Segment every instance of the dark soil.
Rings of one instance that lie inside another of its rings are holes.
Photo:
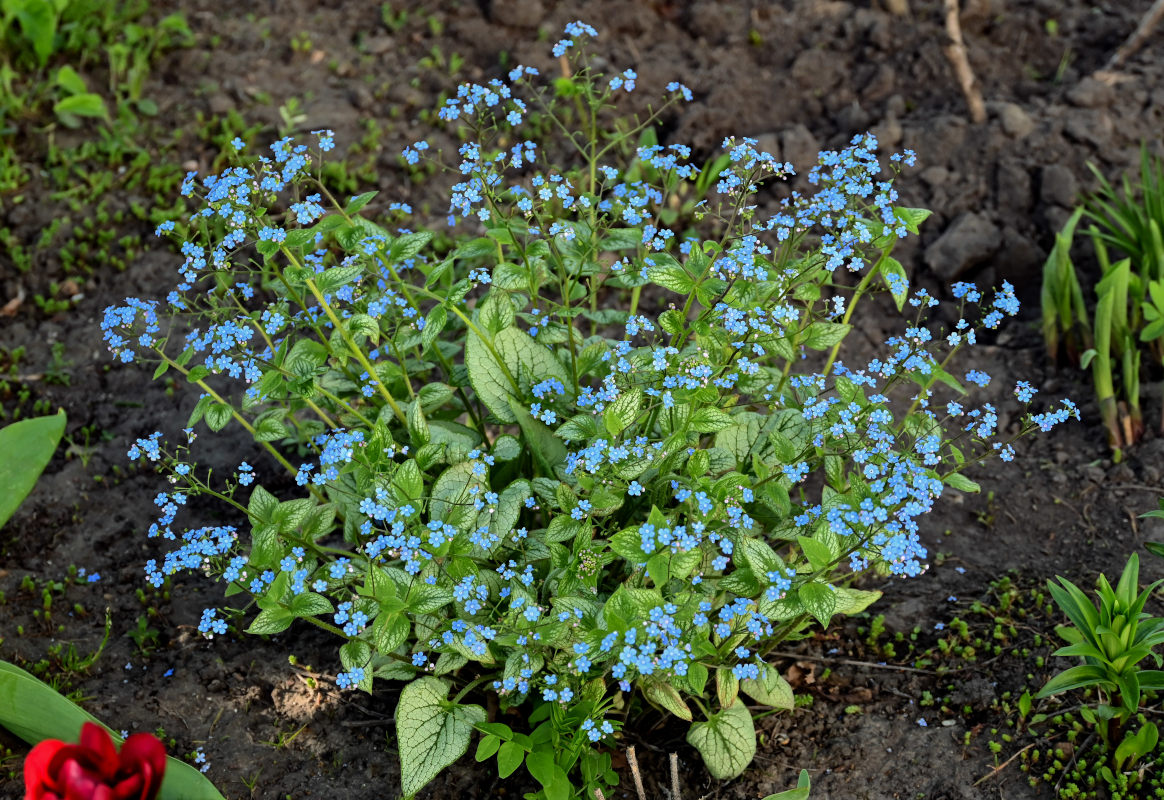
[[[384,201],[406,201],[433,217],[444,211],[439,186],[414,185],[396,157],[404,145],[433,133],[416,118],[461,80],[500,76],[502,59],[555,70],[548,48],[567,22],[581,17],[601,29],[594,51],[612,66],[638,70],[639,95],[656,96],[671,79],[690,85],[697,97],[664,130],[668,141],[688,142],[705,158],[727,134],[747,135],[798,165],[870,128],[886,150],[913,147],[920,162],[898,182],[906,203],[935,210],[919,240],[903,247],[899,258],[941,298],[950,280],[1013,281],[1027,305],[1024,317],[972,355],[973,365],[991,372],[998,406],[1014,410],[1006,388],[1023,378],[1043,387],[1042,398],[1074,397],[1085,418],[1023,447],[1014,463],[979,471],[984,494],[946,499],[923,529],[935,563],[922,578],[886,582],[879,607],[889,631],[906,634],[892,657],[851,619],[776,661],[811,706],[764,718],[756,764],[728,785],[710,781],[679,727],[648,717],[627,729],[659,798],[669,750],[680,753],[685,797],[753,798],[791,787],[801,767],[811,771],[815,798],[1052,798],[1051,786],[1029,788],[1017,762],[974,787],[1017,747],[989,752],[990,729],[1007,727],[994,699],[1041,686],[1054,667],[1006,654],[1014,647],[1033,647],[1034,634],[1051,637],[1055,616],[1033,612],[1018,637],[1004,639],[1003,654],[912,666],[955,615],[992,629],[971,605],[999,603],[990,583],[1008,574],[1025,591],[1060,573],[1090,586],[1099,570],[1116,575],[1130,552],[1161,532],[1137,518],[1164,493],[1164,438],[1148,438],[1120,465],[1111,464],[1089,388],[1076,371],[1049,366],[1035,324],[1041,263],[1078,190],[1092,186],[1088,160],[1111,176],[1136,163],[1141,139],[1156,147],[1164,113],[1164,61],[1156,39],[1107,84],[1090,78],[1132,30],[1147,4],[1130,0],[968,0],[961,20],[971,60],[988,102],[989,121],[972,125],[946,57],[940,2],[914,0],[912,17],[893,17],[875,1],[785,0],[778,2],[485,0],[455,3],[394,2],[410,14],[397,32],[383,25],[379,4],[348,2],[223,3],[158,3],[186,13],[198,44],[165,57],[147,90],[169,127],[157,156],[209,169],[217,149],[196,135],[198,111],[212,119],[236,111],[273,141],[281,103],[299,97],[306,118],[298,129],[334,128],[341,149],[378,127],[353,160],[375,172]],[[184,576],[164,595],[146,591],[141,565],[160,550],[146,535],[160,479],[129,464],[124,454],[134,437],[182,428],[195,399],[183,384],[154,383],[141,367],[111,366],[97,330],[103,308],[128,296],[163,297],[175,279],[178,256],[160,241],[122,272],[96,267],[76,280],[84,297],[71,311],[47,317],[29,301],[0,322],[0,348],[28,348],[0,402],[27,415],[38,400],[69,412],[68,439],[21,510],[0,533],[0,657],[35,664],[59,639],[88,654],[100,643],[106,607],[113,617],[112,641],[88,674],[66,676],[90,710],[117,728],[164,731],[176,754],[205,748],[211,777],[227,797],[393,797],[399,787],[392,722],[394,693],[339,694],[329,680],[338,669],[335,641],[300,627],[267,641],[230,635],[207,642],[195,631],[200,610],[215,603],[215,586]],[[432,783],[425,796],[500,797],[525,788],[465,759]],[[29,297],[68,277],[50,248],[39,249],[33,272],[20,274],[0,252],[0,306],[23,290]],[[31,247],[59,210],[34,189],[19,203],[0,197],[0,223]],[[73,582],[55,600],[52,624],[33,617],[42,595],[20,589],[22,579],[63,580],[71,564],[102,575],[98,583]],[[234,463],[254,453],[249,443],[205,435],[198,452],[206,462]],[[148,656],[128,636],[141,617],[159,632]],[[17,797],[20,748],[16,749],[0,794]],[[464,57],[459,74],[419,64],[438,49],[443,61]],[[869,339],[895,322],[866,316]],[[116,189],[107,199],[116,209],[135,198]],[[1161,561],[1148,557],[1145,578],[1162,575]],[[1153,391],[1145,415],[1159,418],[1160,395]],[[311,46],[293,50],[291,40],[305,31]],[[145,223],[126,223],[126,232],[148,234]],[[55,343],[64,345],[55,369],[49,369]]]

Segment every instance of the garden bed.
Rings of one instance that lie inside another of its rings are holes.
[[[995,376],[987,395],[1004,409],[1015,380],[1031,380],[1045,398],[1072,397],[1084,419],[1020,446],[1015,462],[973,472],[982,494],[945,497],[921,528],[932,564],[922,577],[864,585],[885,595],[869,612],[794,645],[773,660],[801,698],[797,709],[758,720],[761,742],[753,768],[731,783],[710,781],[682,728],[650,714],[627,727],[621,742],[636,745],[650,791],[662,797],[668,752],[680,753],[684,797],[752,798],[788,788],[806,767],[821,797],[872,798],[1054,797],[1053,784],[1029,787],[1019,759],[990,774],[1027,742],[1013,701],[1062,667],[1049,658],[1058,616],[1031,595],[1058,573],[1089,587],[1098,571],[1116,575],[1130,553],[1161,534],[1156,522],[1136,519],[1164,495],[1164,439],[1154,433],[1112,465],[1090,387],[1077,370],[1049,364],[1036,326],[1043,257],[1082,189],[1091,186],[1088,160],[1112,176],[1136,163],[1141,139],[1158,146],[1164,99],[1162,51],[1147,47],[1106,83],[1092,77],[1136,25],[1143,3],[967,2],[961,25],[990,116],[973,125],[944,54],[940,3],[914,1],[911,17],[895,17],[867,2],[749,3],[495,0],[456,4],[394,3],[391,16],[370,4],[294,2],[269,7],[205,2],[180,3],[197,41],[164,57],[144,93],[160,105],[156,157],[209,171],[226,130],[213,122],[234,113],[270,140],[289,114],[299,131],[334,128],[339,149],[360,143],[350,158],[358,191],[378,187],[385,202],[409,202],[422,217],[440,220],[445,209],[442,178],[414,184],[397,155],[431,131],[417,118],[460,82],[499,76],[502,61],[556,69],[546,51],[566,22],[585,18],[601,31],[595,49],[612,67],[635,66],[640,92],[655,95],[672,79],[692,87],[696,100],[667,122],[664,140],[691,143],[699,164],[730,134],[751,136],[796,165],[871,129],[886,150],[913,148],[919,163],[896,183],[906,204],[935,212],[898,255],[913,276],[943,301],[950,281],[1013,282],[1026,309],[964,363]],[[1,402],[8,413],[66,409],[67,440],[28,501],[0,533],[0,657],[30,664],[48,658],[47,670],[115,729],[163,730],[173,753],[205,752],[209,776],[227,797],[383,797],[400,787],[392,720],[396,692],[379,688],[374,696],[337,691],[334,641],[304,625],[266,640],[229,634],[207,641],[196,630],[201,609],[214,604],[220,587],[183,575],[163,594],[147,587],[141,566],[160,551],[146,536],[160,479],[124,456],[135,437],[182,428],[197,395],[184,383],[150,382],[143,368],[113,364],[98,335],[102,310],[128,296],[163,297],[173,284],[180,257],[129,214],[121,226],[147,243],[122,272],[97,264],[68,272],[40,234],[64,210],[33,174],[20,202],[0,196],[0,224],[34,253],[34,270],[22,272],[0,251],[0,306],[19,295],[83,295],[61,312],[26,301],[0,320],[0,369],[11,368]],[[500,796],[531,788],[467,757],[431,783],[422,796]],[[247,437],[208,437],[200,460],[228,470],[254,450]],[[102,639],[107,608],[113,624],[108,646],[88,671],[69,671],[64,651],[92,652]],[[856,323],[871,348],[898,325],[866,308]],[[111,214],[148,200],[115,184],[106,197]],[[17,795],[20,750],[14,741],[0,793]],[[1147,557],[1144,579],[1164,576],[1164,561]],[[195,507],[206,522],[228,524],[220,509]],[[1146,404],[1147,419],[1160,418],[1157,391]],[[45,590],[52,598],[52,622],[43,620]],[[68,575],[72,565],[99,579]]]

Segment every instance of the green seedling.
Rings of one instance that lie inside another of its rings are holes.
[[[1139,181],[1134,182],[1126,174],[1117,189],[1090,163],[1100,189],[1085,199],[1060,232],[1044,267],[1042,293],[1043,336],[1050,354],[1056,358],[1063,349],[1069,359],[1091,368],[1102,416],[1115,459],[1120,460],[1123,449],[1137,441],[1144,432],[1140,400],[1140,366],[1144,351],[1156,363],[1164,364],[1164,186],[1164,162],[1149,153],[1145,145],[1141,150]],[[1090,221],[1087,230],[1103,275],[1097,286],[1094,331],[1090,324],[1079,281],[1068,251],[1081,219]],[[1113,261],[1108,252],[1112,248],[1124,258]]]
[[[1061,576],[1057,582],[1048,581],[1048,589],[1059,608],[1067,615],[1072,625],[1056,627],[1057,633],[1069,643],[1053,654],[1062,657],[1080,657],[1085,661],[1054,676],[1036,696],[1041,698],[1078,688],[1095,688],[1101,700],[1096,707],[1083,709],[1084,718],[1096,725],[1102,739],[1117,746],[1125,740],[1121,735],[1126,724],[1138,711],[1143,692],[1164,690],[1164,671],[1142,669],[1139,663],[1150,656],[1158,668],[1164,659],[1153,649],[1164,641],[1164,619],[1152,617],[1143,611],[1146,601],[1164,580],[1157,581],[1143,591],[1138,591],[1139,559],[1132,553],[1115,588],[1111,587],[1105,576],[1100,575],[1097,582],[1098,605],[1094,605],[1077,586]],[[1134,740],[1124,751],[1126,759],[1145,741],[1152,735],[1141,732],[1129,736]]]
[[[1069,362],[1078,362],[1083,352],[1093,348],[1093,339],[1089,317],[1076,271],[1070,256],[1070,248],[1076,226],[1083,214],[1083,208],[1078,208],[1062,230],[1056,234],[1055,243],[1044,266],[1041,294],[1042,320],[1042,331],[1048,351],[1055,359],[1059,356],[1060,348],[1064,348]]]

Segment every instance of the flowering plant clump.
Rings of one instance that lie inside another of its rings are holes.
[[[181,570],[198,570],[227,584],[224,607],[206,609],[199,628],[208,636],[223,634],[252,601],[259,608],[246,631],[274,635],[300,619],[341,636],[339,687],[371,691],[375,680],[405,681],[396,714],[404,793],[410,796],[467,749],[474,728],[482,733],[477,759],[496,758],[503,777],[524,764],[551,799],[614,781],[605,750],[635,696],[691,723],[689,738],[715,777],[737,776],[753,758],[757,739],[742,692],[759,704],[790,708],[792,691],[763,656],[780,642],[865,608],[879,593],[852,588],[861,574],[913,576],[926,569],[917,525],[946,487],[974,491],[964,466],[1014,452],[990,403],[974,407],[948,365],[954,354],[1019,309],[1010,285],[988,295],[965,283],[952,288],[964,311],[953,330],[938,334],[926,327],[927,292],[912,294],[893,250],[929,213],[897,206],[892,177],[912,152],[879,160],[870,134],[820,158],[808,175],[814,194],[793,194],[769,214],[754,199],[764,183],[793,173],[749,139],[729,139],[713,182],[679,144],[633,148],[630,142],[691,91],[671,83],[665,105],[632,122],[610,119],[615,98],[636,89],[633,69],[606,79],[590,70],[583,43],[595,30],[575,22],[554,49],[575,71],[543,89],[536,69],[518,66],[505,79],[462,86],[438,116],[464,133],[450,199],[449,222],[483,233],[438,256],[428,231],[389,230],[362,215],[375,193],[336,202],[317,175],[333,134],[319,130],[314,148],[283,138],[265,156],[249,157],[236,140],[237,165],[216,176],[187,176],[182,192],[204,203],[190,218],[160,226],[181,241],[180,283],[164,302],[132,299],[105,312],[105,338],[116,357],[182,373],[203,392],[178,443],[166,444],[160,431],[137,441],[129,456],[159,463],[172,485],[155,500],[162,514],[149,533],[179,544],[145,571],[154,586]],[[859,364],[839,360],[859,299],[882,290],[910,317],[874,360]],[[200,422],[215,432],[233,424],[266,451],[222,482],[197,466],[190,449]],[[237,510],[237,524],[179,530],[175,519],[189,496],[217,496]],[[502,708],[526,705],[528,730],[488,721],[473,692],[495,692]],[[706,189],[691,220],[660,221],[691,186]],[[1067,400],[1060,409],[1026,417],[1022,432],[1048,428],[1076,413]],[[527,130],[548,128],[567,153],[559,166]],[[407,164],[440,157],[423,141],[403,152]],[[162,318],[185,317],[193,327],[180,339]],[[1015,396],[1028,405],[1036,390],[1021,382]],[[971,370],[964,383],[984,386],[990,376]]]

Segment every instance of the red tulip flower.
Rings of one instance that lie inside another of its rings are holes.
[[[157,738],[147,733],[137,733],[126,739],[119,753],[108,731],[100,726],[87,722],[82,726],[80,744],[67,744],[58,740],[45,740],[36,745],[26,758],[24,766],[25,800],[154,800],[160,788],[166,764],[165,747]]]

